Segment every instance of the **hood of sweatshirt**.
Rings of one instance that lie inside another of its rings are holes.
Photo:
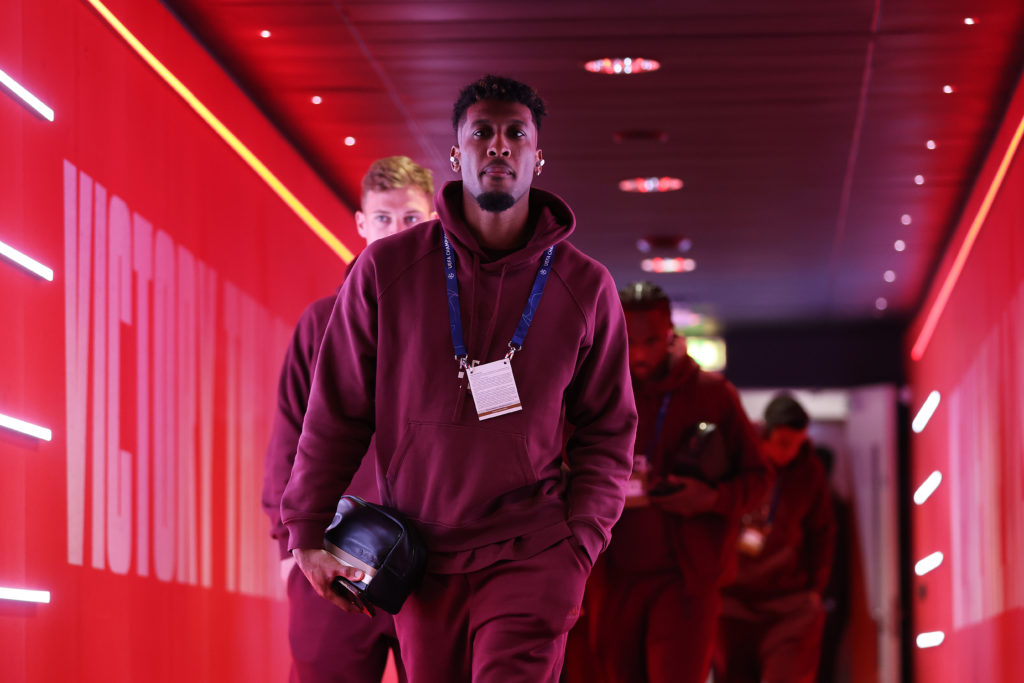
[[[685,337],[677,337],[670,347],[668,359],[669,369],[666,376],[642,382],[633,381],[634,391],[637,395],[654,395],[661,396],[677,389],[696,375],[700,368],[698,364],[687,354]]]
[[[454,181],[446,184],[435,194],[435,205],[440,221],[457,252],[474,255],[479,262],[499,264],[513,267],[528,263],[538,264],[542,253],[552,245],[567,239],[574,232],[576,221],[573,212],[563,200],[552,193],[535,188],[530,189],[528,226],[533,226],[533,232],[525,247],[493,260],[479,244],[466,222],[463,210],[463,181]]]

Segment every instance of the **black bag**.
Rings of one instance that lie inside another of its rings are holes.
[[[679,476],[686,476],[698,479],[709,484],[714,484],[732,477],[734,467],[727,449],[723,433],[715,423],[702,421],[693,424],[684,430],[677,450],[672,454],[668,464],[670,473]]]
[[[412,523],[395,510],[367,502],[355,496],[345,495],[341,499],[334,519],[325,534],[324,548],[343,564],[360,569],[364,575],[362,581],[354,582],[338,576],[331,588],[350,599],[370,615],[374,614],[373,604],[392,614],[397,614],[406,599],[418,585],[426,569],[427,550],[422,538]]]

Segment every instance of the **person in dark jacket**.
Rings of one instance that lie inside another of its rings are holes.
[[[370,621],[360,615],[350,614],[321,599],[297,567],[287,547],[288,536],[279,511],[282,495],[291,474],[320,345],[337,296],[328,296],[311,303],[301,315],[286,354],[279,381],[276,409],[266,458],[262,505],[271,522],[271,535],[280,545],[282,578],[286,584],[289,606],[289,641],[292,657],[291,682],[317,682],[380,683],[390,649],[393,653],[401,682],[406,680],[392,617],[381,611]],[[431,173],[403,155],[379,159],[370,166],[362,182],[361,210],[355,214],[358,233],[368,244],[432,218],[433,181]],[[381,501],[372,466],[361,467],[346,492],[372,502]]]
[[[739,541],[740,560],[736,580],[723,589],[723,607],[716,656],[716,681],[728,683],[811,683],[816,677],[825,615],[821,598],[828,583],[836,537],[829,482],[807,436],[809,417],[801,405],[789,394],[779,394],[766,406],[763,450],[776,469],[775,484],[757,511],[745,518]]]
[[[588,617],[594,619],[593,639],[600,679],[609,683],[704,683],[709,671],[719,604],[719,584],[728,578],[735,563],[734,549],[741,516],[759,501],[769,486],[769,470],[759,451],[757,436],[740,403],[735,387],[719,374],[702,371],[686,351],[686,340],[673,331],[669,299],[659,287],[638,281],[619,292],[628,327],[630,369],[639,418],[634,450],[634,467],[625,510],[614,530],[602,571],[594,577]]]
[[[324,337],[292,475],[281,503],[293,555],[320,595],[349,610],[357,609],[329,589],[335,576],[358,581],[363,573],[335,562],[322,548],[324,531],[333,516],[336,502],[375,439],[374,462],[383,501],[416,524],[429,550],[426,576],[395,618],[406,669],[415,683],[553,681],[560,670],[566,634],[577,618],[586,578],[621,512],[631,465],[636,413],[629,381],[625,322],[610,273],[567,241],[576,224],[570,208],[554,194],[530,187],[545,165],[537,136],[545,105],[531,88],[510,79],[488,75],[463,89],[452,111],[457,140],[449,159],[462,180],[444,185],[434,200],[440,218],[367,247],[342,287]],[[572,477],[563,477],[563,435],[574,426],[564,450]]]

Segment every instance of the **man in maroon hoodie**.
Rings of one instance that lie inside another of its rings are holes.
[[[741,516],[757,503],[768,487],[768,469],[759,452],[757,437],[742,407],[735,388],[720,375],[703,371],[686,352],[686,342],[673,331],[669,299],[658,286],[637,282],[620,291],[628,328],[630,369],[639,418],[632,477],[624,513],[614,529],[602,570],[588,590],[593,593],[594,641],[602,679],[608,683],[703,683],[708,675],[719,608],[719,587],[734,568],[736,538]]]
[[[281,575],[286,584],[289,603],[289,640],[292,656],[291,682],[317,682],[380,683],[389,650],[393,651],[400,679],[405,679],[392,617],[382,611],[369,622],[360,615],[350,614],[321,599],[299,570],[287,546],[288,535],[280,514],[281,499],[292,470],[316,361],[336,296],[327,296],[310,304],[299,319],[282,368],[278,390],[278,402],[266,457],[262,504],[271,521],[271,534],[281,547]],[[355,215],[358,232],[368,244],[434,217],[432,208],[433,182],[431,173],[403,155],[375,160],[363,178],[361,208]],[[356,474],[347,492],[373,502],[380,502],[373,466],[364,466]]]
[[[341,566],[321,547],[336,504],[375,436],[374,462],[383,500],[415,522],[430,547],[427,575],[395,619],[405,664],[414,683],[476,681],[536,683],[558,679],[566,633],[576,620],[586,578],[622,509],[631,464],[636,415],[628,374],[626,328],[614,284],[606,269],[566,241],[576,225],[571,209],[555,195],[530,187],[545,165],[537,136],[545,105],[530,87],[509,79],[489,75],[462,89],[452,115],[458,143],[450,149],[452,169],[463,177],[441,188],[435,200],[440,219],[367,247],[341,289],[323,342],[293,472],[281,504],[297,563],[321,595],[346,609],[355,609],[329,589],[336,575],[358,580],[362,572]],[[568,423],[574,428],[565,449],[572,476],[562,477],[563,439]]]
[[[821,597],[827,585],[832,562],[835,531],[829,483],[807,437],[809,418],[802,406],[788,394],[779,394],[766,407],[763,450],[778,472],[772,489],[762,502],[761,508],[745,518],[739,541],[740,559],[736,581],[724,588],[716,658],[716,680],[728,683],[810,683],[816,679],[824,619]]]

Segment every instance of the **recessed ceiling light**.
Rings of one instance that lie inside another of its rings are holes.
[[[322,103],[322,97],[318,95],[316,95],[311,98],[312,103],[317,105]]]
[[[907,214],[903,214],[901,217],[901,222],[904,226],[908,226],[912,223],[912,219],[911,215]]]
[[[660,69],[660,61],[642,58],[628,58],[605,58],[586,62],[584,66],[586,70],[595,73],[617,75],[628,75],[652,72]]]
[[[623,180],[619,182],[619,189],[625,192],[648,193],[677,191],[683,187],[683,180],[673,177],[651,177],[641,178],[632,178]]]
[[[640,268],[646,272],[657,273],[673,273],[690,272],[696,269],[696,263],[693,259],[685,258],[666,258],[657,257],[650,259],[642,259]]]
[[[344,144],[347,146],[353,146],[357,143],[355,138],[351,136],[347,136],[344,140]]]
[[[875,306],[877,310],[882,311],[886,310],[888,306],[887,300],[883,297],[876,298]]]
[[[963,20],[965,24],[971,26],[976,24],[976,20],[972,17],[967,17]]]
[[[924,176],[919,174],[915,176],[914,180],[915,184],[919,185],[923,185],[925,181],[925,180]]]
[[[936,149],[937,146],[935,141],[933,140],[927,140],[926,145],[927,149],[932,150]]]
[[[271,32],[268,30],[262,30],[259,35],[263,38],[267,38],[271,37]]]
[[[896,273],[892,270],[888,270],[884,272],[883,277],[886,282],[891,283],[895,281],[896,277]]]
[[[954,90],[953,86],[947,84],[943,86],[943,92],[947,94],[950,94],[954,92]]]
[[[641,238],[637,240],[636,245],[637,249],[642,253],[649,253],[652,249],[652,245],[647,239]]]
[[[906,243],[902,240],[896,240],[894,243],[894,247],[895,251],[899,252],[903,252],[906,248]]]

